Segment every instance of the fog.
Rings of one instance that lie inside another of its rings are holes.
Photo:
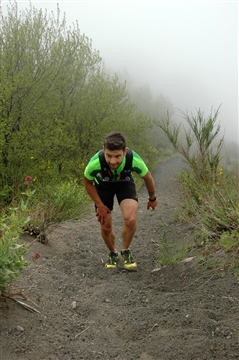
[[[46,8],[50,11],[56,11],[58,2],[61,12],[66,14],[66,19],[69,26],[74,22],[78,21],[81,32],[92,39],[92,45],[94,49],[98,50],[106,66],[116,72],[126,71],[139,84],[147,84],[155,95],[160,93],[171,100],[175,109],[176,117],[180,116],[177,109],[195,113],[195,109],[201,109],[206,115],[221,105],[220,114],[218,120],[227,139],[238,142],[239,133],[238,114],[238,2],[228,1],[195,1],[186,2],[180,1],[174,2],[162,1],[35,1],[30,2],[37,7]],[[25,1],[17,1],[19,8],[30,5]],[[3,1],[3,9],[8,1]]]

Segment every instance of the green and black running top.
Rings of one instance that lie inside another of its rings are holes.
[[[122,162],[118,168],[114,170],[110,168],[105,159],[104,154],[104,150],[97,152],[90,160],[86,167],[84,172],[84,176],[89,180],[95,181],[97,183],[107,182],[111,182],[132,181],[132,172],[136,172],[140,177],[146,176],[148,169],[145,163],[141,157],[137,153],[130,149],[129,148]]]

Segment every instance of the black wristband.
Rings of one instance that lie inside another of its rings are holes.
[[[148,198],[148,200],[152,202],[156,201],[157,197],[155,195],[154,199],[152,199]]]

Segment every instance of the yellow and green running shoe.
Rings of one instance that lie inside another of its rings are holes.
[[[118,259],[118,252],[110,252],[108,259],[105,265],[105,267],[111,269],[115,269],[117,267]]]
[[[121,252],[121,256],[124,262],[124,268],[128,270],[131,270],[136,268],[137,267],[137,263],[134,261],[132,257],[129,249],[125,250],[122,250]]]

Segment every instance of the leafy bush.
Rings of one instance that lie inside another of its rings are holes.
[[[181,124],[177,125],[176,124],[172,125],[168,119],[165,121],[157,122],[157,124],[164,132],[175,149],[183,156],[193,172],[195,179],[200,182],[210,183],[214,181],[214,176],[218,168],[220,161],[220,154],[223,144],[223,138],[216,142],[215,141],[220,132],[220,125],[216,125],[217,118],[219,114],[219,109],[212,113],[206,118],[203,112],[199,108],[196,115],[190,114],[192,115],[182,113],[184,119],[188,125],[188,129],[184,129],[183,141],[179,141]]]
[[[85,211],[85,205],[88,200],[87,195],[83,186],[79,186],[76,181],[69,181],[65,182],[61,182],[58,184],[50,184],[47,186],[42,188],[38,188],[31,200],[31,212],[30,217],[31,217],[29,225],[32,228],[39,228],[42,233],[44,233],[50,223],[58,223],[67,220],[79,219],[80,215]]]
[[[204,193],[202,199],[202,203],[200,207],[198,207],[198,213],[200,216],[202,224],[211,232],[214,239],[219,239],[224,231],[225,232],[231,233],[234,231],[239,231],[239,192],[238,177],[233,175],[230,173],[224,175],[220,182],[218,182],[208,191]]]
[[[22,228],[28,223],[29,219],[25,214],[26,210],[26,203],[22,200],[19,207],[10,208],[8,214],[2,215],[0,219],[0,294],[5,290],[12,280],[19,276],[23,269],[28,263],[22,258],[28,247],[24,244],[18,244],[19,236],[22,232]]]
[[[159,124],[173,145],[184,157],[189,168],[182,171],[179,176],[180,182],[182,186],[183,202],[180,211],[180,216],[184,215],[187,220],[190,216],[198,219],[197,230],[197,239],[201,240],[197,243],[207,247],[201,253],[209,253],[210,243],[213,249],[217,243],[220,249],[222,247],[227,251],[229,248],[236,255],[238,252],[239,224],[239,188],[238,167],[230,167],[230,171],[222,166],[221,151],[223,144],[223,139],[215,142],[216,137],[219,135],[220,127],[216,122],[219,111],[217,111],[206,119],[199,109],[196,116],[185,115],[184,118],[189,126],[189,130],[185,130],[184,141],[179,141],[179,130],[180,126],[172,126],[168,120]],[[235,255],[233,260],[235,264]]]

